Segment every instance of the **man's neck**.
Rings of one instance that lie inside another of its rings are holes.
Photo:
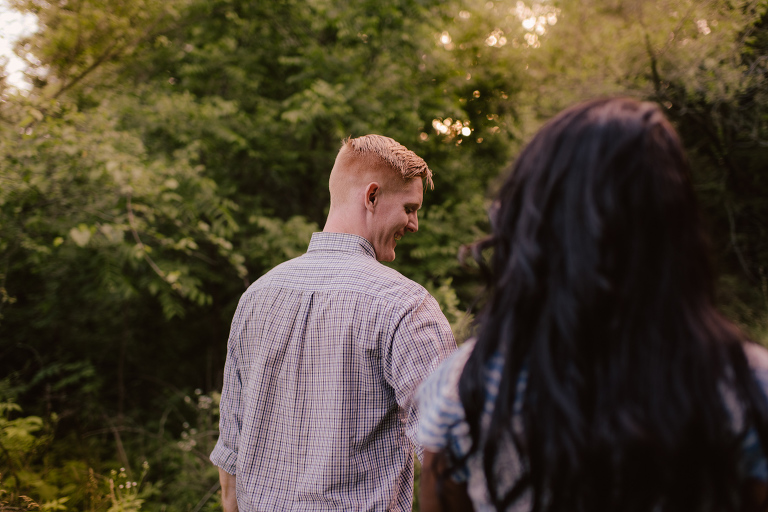
[[[349,219],[354,218],[353,213],[346,214],[342,212],[335,214],[332,212],[328,217],[322,232],[329,232],[353,234],[367,238],[367,233],[363,226],[356,222],[350,222]]]

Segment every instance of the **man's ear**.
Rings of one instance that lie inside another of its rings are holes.
[[[377,204],[380,196],[381,190],[379,183],[375,182],[371,182],[366,186],[365,191],[365,207],[369,212],[373,213]]]

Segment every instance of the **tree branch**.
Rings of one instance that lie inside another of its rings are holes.
[[[756,279],[750,270],[737,241],[736,234],[736,229],[734,215],[732,209],[728,200],[726,200],[724,205],[728,216],[730,237],[730,242],[733,247],[739,262],[744,272],[749,279],[756,282]]]
[[[134,46],[151,37],[154,33],[154,29],[168,17],[165,15],[160,17],[153,23],[149,26],[147,30],[135,38],[118,47],[118,42],[117,40],[111,45],[87,68],[69,82],[64,84],[51,98],[56,99],[66,91],[78,83],[97,68],[105,62],[118,55],[128,47]]]
[[[132,207],[130,193],[127,197],[127,208],[129,224],[133,236],[136,243],[142,251],[142,254],[144,258],[155,272],[159,276],[165,281],[167,282],[166,275],[152,259],[148,254],[146,250],[146,247],[143,243],[136,229],[134,213]]]

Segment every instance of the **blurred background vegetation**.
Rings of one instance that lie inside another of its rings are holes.
[[[328,204],[327,177],[343,137],[375,133],[391,136],[424,157],[435,173],[436,190],[427,193],[418,235],[404,238],[393,266],[425,286],[437,297],[460,339],[470,333],[471,307],[480,287],[478,277],[458,264],[457,249],[487,233],[487,202],[509,162],[541,123],[572,102],[600,95],[627,95],[661,104],[684,137],[710,233],[721,307],[756,340],[768,341],[768,81],[768,3],[764,0],[570,0],[280,0],[9,0],[14,8],[37,16],[39,30],[17,42],[16,51],[27,63],[31,87],[18,91],[4,80],[0,88],[0,510],[179,511],[215,510],[219,505],[216,471],[206,458],[217,436],[217,407],[229,325],[239,296],[251,282],[279,262],[303,253],[312,232],[322,228]]]

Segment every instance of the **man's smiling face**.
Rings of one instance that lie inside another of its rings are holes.
[[[398,240],[402,238],[406,232],[416,232],[418,228],[417,212],[421,207],[423,199],[423,186],[421,178],[414,178],[396,186],[390,184],[386,190],[382,190],[376,199],[375,209],[372,218],[372,225],[370,242],[373,244],[377,260],[387,262],[395,260],[395,248]]]

